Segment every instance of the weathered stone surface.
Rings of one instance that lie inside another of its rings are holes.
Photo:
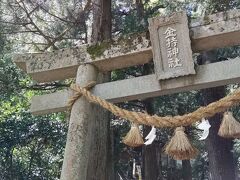
[[[133,34],[126,37],[117,38],[109,42],[103,42],[99,44],[93,45],[83,45],[79,47],[73,48],[63,49],[52,52],[42,53],[36,53],[29,54],[15,55],[14,60],[20,67],[26,69],[27,73],[31,75],[33,78],[39,82],[44,82],[56,80],[63,80],[63,79],[75,77],[78,66],[82,64],[92,64],[96,66],[101,71],[110,71],[114,69],[119,69],[127,67],[136,65],[136,58],[138,61],[138,63],[143,64],[148,62],[152,59],[152,54],[150,46],[150,40],[147,39],[145,33],[141,34]],[[26,67],[22,66],[25,61]]]
[[[240,16],[239,9],[235,9],[227,11],[226,11],[213,14],[205,16],[199,17],[195,19],[191,19],[191,23],[190,26],[191,28],[196,27],[208,25],[222,21],[226,21],[230,19],[238,18]]]
[[[93,94],[114,103],[146,98],[169,94],[186,91],[215,87],[228,84],[240,82],[240,73],[239,69],[240,65],[240,58],[236,58],[231,60],[209,64],[200,66],[196,68],[197,75],[180,77],[176,79],[170,79],[159,82],[154,74],[130,79],[105,83],[96,85],[92,90]],[[67,91],[63,91],[47,95],[37,96],[34,97],[31,103],[31,112],[34,114],[45,114],[53,112],[62,111],[65,107],[65,111],[67,108],[66,103],[69,96]],[[54,105],[50,103],[56,98],[56,94],[59,97],[57,102],[55,101]]]
[[[190,42],[187,16],[185,12],[179,12],[171,15],[172,16],[161,17],[157,17],[149,19],[149,30],[152,44],[153,56],[155,72],[159,80],[168,79],[191,74],[195,74],[194,63],[192,57],[191,42]]]
[[[228,12],[223,12],[207,16],[204,17],[196,20],[191,23],[191,33],[190,31],[192,42],[192,49],[194,52],[198,52],[220,48],[230,46],[239,45],[240,43],[239,41],[240,39],[235,37],[240,37],[240,9],[235,9],[237,10],[226,11]]]
[[[102,71],[109,71],[145,63],[149,62],[152,58],[150,42],[145,34],[130,35],[127,37],[116,40],[110,45],[107,43],[103,44],[100,48],[95,47],[89,48],[85,46],[78,47],[74,49],[67,49],[42,54],[44,55],[34,54],[15,55],[14,61],[19,65],[19,67],[27,71],[33,79],[39,82],[44,82],[58,80],[75,77],[78,65],[88,63],[94,64],[97,67]],[[240,44],[240,38],[235,38],[240,36],[240,10],[233,10],[227,12],[206,16],[193,21],[190,26],[190,34],[193,52],[198,52],[218,48]],[[87,49],[91,52],[87,53],[86,49]],[[87,59],[83,59],[82,57],[87,57]]]
[[[95,140],[93,140],[92,129],[94,129],[95,115],[93,112],[94,105],[89,103],[85,98],[79,98],[74,104],[72,108],[71,113],[68,132],[67,137],[67,141],[65,149],[64,158],[61,175],[61,180],[88,180],[87,176],[88,166],[88,162],[90,158],[91,147],[91,143]],[[78,68],[76,83],[80,85],[85,85],[91,81],[96,81],[98,72],[94,66],[90,65],[83,65]],[[58,98],[61,99],[62,97]]]

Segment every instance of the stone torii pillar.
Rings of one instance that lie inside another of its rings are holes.
[[[91,154],[93,146],[92,145],[95,141],[95,127],[97,126],[96,121],[98,121],[97,116],[101,117],[97,109],[96,105],[89,103],[83,96],[76,101],[72,107],[66,144],[64,158],[61,175],[61,180],[78,180],[99,179],[103,180],[107,178],[105,177],[106,173],[106,161],[103,155],[102,162],[96,162],[95,166],[89,167],[89,162],[91,158],[94,158],[94,154]],[[88,64],[86,65],[80,65],[77,72],[76,80],[76,84],[83,86],[92,81],[97,81],[98,71],[93,65]],[[90,172],[98,169],[95,168],[102,168],[102,173],[98,175],[100,177],[93,177],[97,174]],[[103,148],[107,144],[102,144]],[[101,139],[104,141],[105,138]],[[103,121],[100,122],[104,123]]]

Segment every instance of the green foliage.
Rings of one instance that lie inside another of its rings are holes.
[[[25,48],[19,48],[18,42],[33,42],[30,46],[30,50],[34,50],[38,51],[45,47],[48,40],[37,33],[26,33],[23,35],[15,34],[9,37],[4,36],[5,31],[14,31],[26,30],[24,27],[17,24],[0,24],[0,140],[0,177],[4,180],[45,179],[49,180],[59,178],[63,156],[67,130],[67,124],[64,120],[66,115],[62,113],[43,116],[33,116],[28,112],[30,99],[33,95],[43,93],[40,91],[37,92],[29,89],[30,78],[23,74],[11,60],[11,54],[17,51],[29,51],[29,45],[20,45]],[[196,17],[218,11],[239,8],[239,1],[232,0],[227,3],[223,0],[219,1],[213,0],[188,0],[184,1],[150,0],[143,0],[143,4],[144,8],[143,17],[140,17],[135,2],[127,0],[120,0],[118,1],[112,1],[113,25],[113,35],[123,35],[147,30],[147,19],[157,15],[165,15],[177,11],[186,10],[191,17]],[[71,46],[78,40],[81,42],[86,42],[87,27],[85,23],[88,18],[88,14],[79,15],[79,6],[76,6],[75,1],[57,1],[46,1],[45,6],[34,11],[33,20],[46,36],[53,39],[61,34],[67,27],[72,27],[62,40],[61,38],[54,44],[58,48],[62,48]],[[193,91],[158,97],[153,101],[154,113],[161,116],[172,115],[179,115],[194,111],[201,105],[201,94],[197,91]],[[128,122],[120,120],[115,116],[111,123],[114,133],[114,143],[115,161],[117,169],[131,179],[131,165],[134,158],[141,162],[142,153],[141,148],[135,149],[128,148],[121,143],[121,138],[126,134],[130,127]],[[186,130],[193,142],[201,151],[197,159],[192,161],[193,175],[193,179],[207,179],[208,175],[208,160],[204,142],[200,142],[196,140],[197,131],[194,126]],[[150,70],[146,73],[146,67],[142,65],[112,72],[112,81],[116,80],[130,78],[148,74],[153,71],[152,64]],[[162,173],[164,178],[175,175],[181,176],[181,165],[177,162],[175,167],[165,162],[162,157]],[[9,9],[1,7],[0,10],[9,14],[8,18],[3,17],[16,23],[28,20],[24,12],[20,10]],[[238,46],[218,50],[218,59],[223,60],[239,56],[240,51]],[[155,142],[159,147],[163,147],[168,140],[173,131],[172,129],[159,129],[157,132],[157,138]],[[102,54],[109,45],[108,41],[88,47],[88,51],[94,59]],[[135,111],[144,111],[146,108],[143,102],[139,101],[122,103],[118,106]],[[234,154],[239,167],[240,161],[240,142],[236,140],[234,148]],[[34,8],[34,4],[30,1],[25,1],[29,9]],[[238,107],[233,109],[236,116],[240,117],[240,112]],[[52,14],[58,15],[55,18]],[[12,0],[9,3],[15,2]]]
[[[67,126],[66,122],[64,120],[63,122],[64,116],[60,114],[34,117],[28,112],[30,99],[35,93],[31,90],[27,88],[31,80],[23,74],[12,62],[10,54],[12,50],[11,45],[2,35],[0,41],[3,41],[1,48],[0,63],[0,141],[0,175],[2,180],[27,179],[55,179],[60,176],[60,172],[63,156],[63,152],[66,138]]]
[[[7,119],[6,119],[0,123],[0,152],[1,156],[0,161],[0,166],[2,177],[5,177],[7,179],[32,179],[36,178],[41,179],[56,179],[53,177],[59,177],[60,170],[63,157],[63,148],[65,143],[66,127],[62,121],[63,120],[49,120],[54,117],[48,116],[39,118],[35,118],[27,112],[21,112],[21,114],[18,113],[9,115]]]

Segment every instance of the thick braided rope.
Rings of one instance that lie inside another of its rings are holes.
[[[80,86],[76,85],[71,85],[71,89],[77,92],[76,94],[80,94],[84,96],[87,100],[91,102],[99,105],[113,113],[115,115],[128,120],[134,123],[148,125],[158,127],[172,127],[185,126],[190,125],[202,119],[203,118],[208,118],[213,116],[217,113],[223,112],[230,108],[232,106],[236,105],[240,103],[240,91],[239,89],[234,92],[231,94],[223,98],[204,107],[201,107],[195,111],[191,113],[183,115],[184,116],[168,116],[162,117],[155,115],[152,116],[145,113],[139,112],[130,111],[120,108],[113,104],[108,102],[105,100],[92,94],[85,88],[81,88]],[[79,98],[80,97],[76,95],[71,98],[71,100],[75,99],[74,103],[78,97]]]
[[[68,102],[68,107],[71,109],[76,100],[82,96],[81,90],[80,87],[75,84],[72,84],[71,87],[71,89],[75,90],[77,92],[74,94],[75,95],[71,97]],[[89,82],[85,87],[84,85],[83,89],[87,89],[88,90],[92,88],[92,87],[96,85],[96,82],[94,81]]]

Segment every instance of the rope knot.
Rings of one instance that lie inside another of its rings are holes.
[[[80,87],[80,86],[76,84],[72,84],[70,87],[71,90],[75,91],[75,94],[71,97],[70,98],[68,102],[68,106],[70,110],[71,109],[73,105],[76,101],[76,100],[82,96],[82,92],[85,90],[89,90],[96,85],[96,81],[93,81],[89,82],[86,86],[82,87]]]

